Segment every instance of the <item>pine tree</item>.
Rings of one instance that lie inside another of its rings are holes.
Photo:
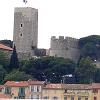
[[[16,69],[14,68],[19,68],[19,63],[17,54],[16,50],[16,46],[14,45],[13,51],[11,57],[9,66],[9,70]]]

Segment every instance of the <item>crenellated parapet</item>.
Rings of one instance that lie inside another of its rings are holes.
[[[53,48],[58,49],[64,49],[72,47],[73,48],[78,48],[78,42],[79,40],[75,38],[69,37],[59,36],[59,38],[58,38],[54,36],[52,36],[51,39],[51,48],[55,49]]]
[[[57,38],[56,36],[52,36],[51,39],[50,52],[50,56],[54,56],[68,58],[74,60],[78,60],[78,59],[80,55],[80,51],[78,46],[78,42],[79,40],[75,38],[69,37],[60,36]]]

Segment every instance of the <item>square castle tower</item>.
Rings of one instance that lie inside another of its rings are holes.
[[[34,49],[37,48],[38,36],[38,10],[30,7],[17,7],[16,9],[15,7],[14,16],[14,32],[13,39],[13,43],[16,47],[16,50],[18,54],[18,58],[23,59],[30,58],[35,55],[34,53]]]

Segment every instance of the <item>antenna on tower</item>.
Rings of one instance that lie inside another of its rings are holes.
[[[26,5],[27,1],[27,0],[23,0],[23,1]]]

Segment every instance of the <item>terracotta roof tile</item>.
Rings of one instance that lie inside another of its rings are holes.
[[[0,98],[1,98],[5,99],[3,98],[9,99],[12,97],[9,95],[4,94],[0,94]]]
[[[92,83],[92,88],[96,88],[100,89],[100,83]]]
[[[27,87],[28,85],[28,81],[22,81],[18,82],[12,81],[8,81],[3,85],[7,86],[16,87]]]
[[[37,84],[38,85],[42,85],[46,82],[44,81],[28,81],[29,85],[33,85]]]
[[[48,84],[43,88],[54,89],[61,89],[62,87],[62,85],[60,84]]]
[[[63,88],[68,89],[91,89],[91,84],[63,84],[63,86],[62,84]]]
[[[13,49],[0,43],[0,49],[2,49],[12,51]]]

